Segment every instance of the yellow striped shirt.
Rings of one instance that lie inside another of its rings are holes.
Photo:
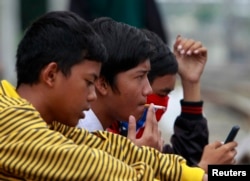
[[[1,81],[0,88],[0,180],[36,180],[40,181],[55,180],[63,180],[67,181],[82,180],[90,181],[99,180],[115,180],[164,180],[177,181],[181,180],[186,181],[201,181],[204,173],[203,169],[187,167],[185,160],[179,156],[171,154],[163,154],[152,148],[146,147],[137,147],[129,140],[124,137],[104,131],[98,131],[92,134],[85,130],[67,126],[54,121],[50,126],[42,119],[38,111],[27,101],[19,96],[12,85],[5,81]]]

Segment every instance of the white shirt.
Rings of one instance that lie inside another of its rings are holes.
[[[104,130],[104,129],[101,124],[99,120],[95,114],[90,108],[88,111],[84,111],[85,117],[85,118],[79,120],[78,125],[77,123],[77,127],[81,128],[85,128],[87,130],[91,132],[93,131],[100,130]]]

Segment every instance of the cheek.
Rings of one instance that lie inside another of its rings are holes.
[[[141,94],[142,90],[137,86],[131,86],[128,88],[127,86],[126,90],[121,91],[124,93],[122,93],[124,101],[128,102],[126,103],[132,105],[138,102],[138,100],[141,100],[142,98],[142,92]]]
[[[115,96],[115,100],[113,96],[113,99],[111,100],[110,98],[110,108],[116,111],[116,115],[119,115],[120,119],[127,120],[129,115],[132,114],[134,115],[134,110],[135,112],[136,108],[138,105],[136,98],[137,98],[134,92],[124,92],[125,90],[124,91],[120,91],[120,94]]]
[[[73,105],[74,104],[78,105],[80,103],[78,103],[82,98],[81,99],[82,95],[78,93],[77,95],[75,91],[76,90],[68,89],[67,92],[67,94],[63,96],[62,100],[63,98],[66,102],[67,101],[68,106],[73,108],[72,104]]]
[[[69,102],[73,102],[74,103],[75,101],[75,104],[81,104],[79,103],[84,104],[82,103],[86,102],[88,89],[87,89],[85,85],[79,85],[81,84],[74,86],[69,87],[67,91],[67,95],[65,95],[66,99],[68,99]]]
[[[128,116],[128,115],[133,113],[133,115],[136,114],[138,115],[141,114],[141,111],[138,111],[138,105],[144,103],[142,102],[146,102],[146,98],[147,97],[143,96],[143,84],[138,84],[138,82],[131,80],[130,81],[126,81],[120,82],[120,83],[118,88],[120,92],[121,93],[116,95],[116,101],[120,108],[122,108],[123,114],[124,115]]]

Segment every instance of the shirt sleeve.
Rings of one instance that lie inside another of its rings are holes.
[[[197,102],[185,102],[181,99],[181,114],[176,119],[174,126],[174,133],[171,138],[172,146],[168,145],[164,146],[164,153],[174,153],[183,156],[187,160],[187,164],[191,166],[197,165],[201,158],[203,151],[204,147],[208,144],[209,133],[208,129],[207,120],[203,115],[202,111],[203,101]]]
[[[12,107],[2,110],[1,114],[0,139],[1,160],[0,165],[0,178],[6,179],[10,177],[23,178],[30,180],[101,180],[134,180],[174,180],[201,181],[204,170],[197,168],[187,167],[186,162],[182,157],[175,155],[167,154],[165,155],[152,148],[135,146],[131,141],[122,136],[103,131],[99,131],[92,134],[85,130],[66,126],[55,122],[49,126],[43,121],[38,112],[34,110],[31,106],[23,106],[21,107]],[[190,179],[190,175],[196,174],[196,178]]]

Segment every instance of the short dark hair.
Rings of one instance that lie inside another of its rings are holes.
[[[155,48],[155,49],[152,55],[151,53],[150,61],[151,65],[151,69],[148,75],[148,78],[151,84],[152,84],[155,79],[155,78],[171,74],[169,75],[177,74],[178,70],[178,63],[176,60],[175,56],[171,51],[170,49],[157,34],[153,32],[146,29],[141,29],[151,41]]]
[[[115,21],[111,18],[105,17],[99,17],[101,18],[94,19],[91,24],[95,30],[102,38],[107,50],[108,54],[108,60],[103,65],[101,71],[101,76],[104,77],[107,82],[112,88],[114,90],[118,90],[115,82],[117,73],[123,72],[135,67],[149,58],[152,53],[152,46],[150,41],[143,32],[142,32],[137,28],[132,26],[125,23]]]
[[[42,69],[48,64],[52,62],[56,62],[59,68],[65,76],[69,75],[72,66],[81,62],[85,59],[101,62],[106,61],[107,57],[106,49],[100,37],[93,29],[90,24],[79,16],[72,12],[66,11],[51,11],[40,17],[35,21],[31,25],[26,31],[22,39],[19,44],[16,57],[17,57],[16,65],[17,77],[17,87],[22,83],[33,84],[39,82],[39,75]]]

